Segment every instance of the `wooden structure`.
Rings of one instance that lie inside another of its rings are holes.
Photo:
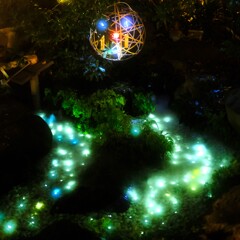
[[[30,65],[32,64],[28,64],[21,69],[12,76],[8,80],[19,85],[24,85],[25,83],[30,82],[31,91],[34,108],[37,110],[40,109],[40,101],[39,82],[39,74],[50,67],[55,62],[52,61],[48,62],[40,62]]]

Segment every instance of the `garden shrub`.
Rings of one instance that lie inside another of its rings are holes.
[[[240,178],[240,164],[239,157],[237,160],[237,158],[233,160],[232,161],[229,166],[222,168],[214,172],[212,179],[212,194],[215,199],[219,197],[231,188],[235,186],[240,184],[239,180]]]
[[[152,94],[149,92],[138,91],[133,93],[132,106],[132,115],[135,116],[140,116],[147,115],[155,111],[155,105],[152,99]]]
[[[125,132],[123,131],[129,132],[130,127],[130,123],[131,117],[124,113],[124,107],[126,103],[124,96],[118,94],[113,90],[109,89],[99,90],[89,95],[81,95],[75,90],[70,89],[66,90],[59,90],[55,97],[51,97],[51,91],[45,91],[47,97],[52,98],[52,103],[56,105],[59,103],[64,113],[67,117],[71,117],[76,124],[79,130],[82,131],[102,133],[105,132],[112,132],[116,131]]]
[[[135,117],[141,116],[145,116],[149,114],[154,112],[156,108],[153,99],[153,95],[152,91],[148,91],[144,90],[141,88],[134,85],[132,85],[128,82],[115,82],[112,86],[111,88],[118,93],[124,96],[126,100],[126,105],[125,103],[124,109],[126,112],[128,114]]]
[[[159,226],[159,219],[157,219],[152,223],[156,226],[152,229],[159,229],[151,232],[152,238],[149,239],[155,239],[160,236],[166,239],[173,239],[186,240],[199,239],[202,232],[203,221],[206,213],[209,209],[211,200],[208,196],[208,192],[209,190],[207,186],[200,192],[191,192],[191,193],[187,190],[180,187],[177,192],[181,195],[182,202],[181,200],[181,206],[177,214],[169,213],[165,216],[164,221],[164,225]]]
[[[121,187],[127,183],[129,184],[132,180],[136,181],[141,175],[141,181],[151,170],[160,169],[164,165],[170,151],[172,151],[173,145],[171,138],[163,134],[160,134],[154,131],[149,127],[145,126],[139,136],[135,137],[129,133],[117,132],[112,132],[103,139],[98,139],[101,141],[95,141],[92,146],[93,157],[94,161],[91,166],[87,169],[82,181],[85,181],[92,185],[93,180],[95,185],[102,184],[108,186],[110,183],[111,187],[116,182],[116,187],[120,185]]]

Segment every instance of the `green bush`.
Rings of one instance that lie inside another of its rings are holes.
[[[219,197],[224,193],[234,186],[239,185],[240,173],[240,158],[238,157],[230,163],[230,165],[226,167],[224,167],[216,171],[215,172],[212,179],[212,194],[215,199]]]
[[[169,154],[173,148],[173,142],[168,136],[155,132],[147,124],[142,130],[142,131],[136,138],[129,133],[115,132],[108,133],[104,139],[100,139],[92,144],[92,152],[93,162],[82,176],[82,180],[83,184],[94,186],[95,185],[101,185],[105,187],[112,185],[116,188],[123,188],[134,182],[134,184],[140,183],[150,172],[163,167]]]
[[[137,93],[133,93],[132,106],[132,113],[134,116],[138,116],[147,115],[155,111],[155,105],[152,100],[152,95],[151,93],[143,92],[135,92]]]
[[[67,90],[59,90],[55,97],[52,97],[52,102],[55,106],[60,104],[60,108],[62,108],[65,115],[72,118],[72,119],[77,125],[80,131],[95,132],[101,133],[104,132],[115,132],[113,131],[122,132],[126,131],[129,132],[130,127],[130,123],[131,117],[126,114],[123,109],[126,103],[125,98],[121,95],[114,92],[116,91],[109,89],[99,90],[89,95],[81,95],[75,90],[69,89]],[[47,90],[46,92],[46,98],[52,96],[51,91]]]

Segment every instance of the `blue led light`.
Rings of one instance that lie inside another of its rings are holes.
[[[106,69],[100,66],[99,69],[101,72],[106,72]]]
[[[47,122],[48,124],[52,124],[52,123],[56,122],[56,118],[54,114],[51,114],[48,119]]]
[[[97,30],[101,32],[106,31],[108,27],[108,23],[106,19],[101,19],[99,20],[98,20],[96,24]]]
[[[79,143],[79,140],[77,139],[72,139],[71,142],[72,145],[75,145]]]
[[[54,188],[51,193],[51,196],[55,199],[56,199],[60,198],[62,194],[62,190],[59,188]]]
[[[135,137],[140,135],[141,131],[139,127],[140,126],[134,126],[131,128],[131,132],[132,136],[136,136]]]
[[[129,15],[130,16],[126,16],[122,18],[121,17],[120,23],[123,28],[129,28],[133,26],[133,21],[134,23],[133,17]]]
[[[63,137],[62,135],[57,135],[56,138],[57,141],[62,141]]]

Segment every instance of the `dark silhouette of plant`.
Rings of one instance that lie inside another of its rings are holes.
[[[239,185],[240,181],[239,182],[240,174],[240,168],[239,157],[237,158],[232,160],[230,165],[226,167],[224,167],[216,171],[213,176],[212,181],[212,193],[215,199],[219,197],[231,188],[235,186]]]
[[[57,4],[53,7],[43,7],[36,0],[32,0],[25,4],[13,14],[17,20],[14,23],[17,32],[25,35],[28,48],[24,51],[33,52],[41,59],[48,60],[54,60],[53,75],[54,79],[56,80],[55,85],[60,83],[66,85],[66,80],[69,85],[72,80],[76,84],[76,80],[80,83],[79,79],[86,79],[89,81],[95,80],[96,81],[103,79],[106,74],[105,68],[109,67],[109,63],[100,59],[90,46],[88,37],[93,21],[101,17],[109,2],[108,0],[102,1],[94,0],[96,1],[73,0],[68,4]]]

